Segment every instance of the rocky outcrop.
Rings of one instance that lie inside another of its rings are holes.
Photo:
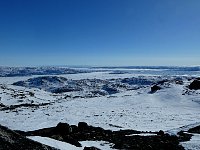
[[[189,89],[192,90],[196,90],[200,89],[200,80],[195,79],[189,86]]]
[[[166,134],[162,131],[156,132],[149,132],[149,134],[155,134],[151,136],[140,136],[141,133],[146,133],[148,132],[143,132],[132,130],[121,130],[117,131],[105,130],[103,128],[91,126],[84,122],[79,122],[78,126],[74,125],[70,125],[66,123],[60,123],[55,127],[47,128],[34,131],[24,132],[17,132],[26,136],[44,136],[52,138],[72,144],[78,147],[82,147],[79,141],[106,141],[112,143],[113,143],[113,148],[118,149],[127,149],[156,150],[170,150],[168,149],[175,150],[181,150],[185,149],[183,147],[179,145],[179,138],[176,136],[172,136],[168,134]],[[86,147],[83,149],[98,150],[94,147]]]
[[[196,127],[189,129],[188,132],[192,133],[196,133],[200,134],[200,126],[196,126]]]
[[[56,150],[56,149],[42,144],[31,140],[11,130],[6,127],[0,125],[0,150]]]
[[[30,103],[20,104],[7,106],[0,103],[0,110],[4,111],[7,110],[12,110],[23,107],[32,108],[37,108],[41,106],[45,106],[51,104],[49,103],[34,104],[28,104]]]
[[[155,93],[156,91],[161,89],[161,87],[157,85],[155,85],[151,87],[151,93]]]

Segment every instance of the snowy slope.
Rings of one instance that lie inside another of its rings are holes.
[[[119,126],[123,128],[130,128],[138,130],[168,130],[179,127],[199,121],[199,104],[197,103],[199,96],[198,95],[182,95],[185,87],[184,85],[179,85],[174,83],[170,83],[170,86],[162,89],[153,94],[149,94],[150,88],[149,86],[136,90],[126,91],[108,96],[89,98],[66,98],[62,95],[55,95],[42,90],[25,88],[26,90],[36,92],[34,97],[27,95],[25,99],[14,98],[8,94],[13,92],[1,89],[1,102],[5,105],[13,105],[19,103],[41,103],[50,102],[50,105],[37,108],[31,107],[30,109],[22,107],[15,110],[9,111],[10,110],[0,112],[2,117],[0,122],[14,129],[28,130],[37,129],[44,127],[56,125],[60,121],[76,124],[80,121],[85,121],[92,125],[105,127],[106,128],[117,130],[113,125]],[[7,84],[8,88],[19,90],[19,89],[24,88]],[[23,126],[19,125],[23,124]]]
[[[77,147],[72,145],[65,142],[58,141],[50,138],[37,136],[33,136],[31,137],[27,137],[33,140],[49,146],[62,150],[83,150],[84,147],[94,147],[104,150],[115,150],[110,146],[113,145],[109,143],[104,141],[82,141],[80,142],[82,146],[83,147]]]
[[[121,74],[110,74],[113,71],[97,72],[74,74],[57,75],[49,76],[51,75],[43,76],[39,75],[22,77],[0,77],[0,124],[7,126],[12,129],[27,131],[54,126],[59,122],[66,122],[70,124],[76,124],[81,121],[87,122],[88,124],[114,130],[125,129],[131,129],[143,131],[154,131],[163,130],[172,133],[176,133],[182,129],[184,129],[180,127],[200,124],[200,94],[200,90],[188,90],[187,86],[192,82],[196,75],[187,75],[187,74],[175,76],[163,76],[151,74],[147,71],[144,75],[139,74],[139,75],[127,73]],[[114,85],[125,85],[125,88],[117,87],[118,92],[104,95],[87,97],[88,93],[91,94],[91,91],[95,89],[106,90],[102,87],[113,84]],[[84,90],[59,93],[54,93],[49,89],[61,87],[71,84],[83,89]],[[157,84],[162,88],[154,93],[150,92],[153,84]],[[30,84],[41,79],[45,81],[43,84]],[[19,81],[24,84],[17,86],[12,84]],[[140,87],[130,90],[126,87],[136,87]]]
[[[181,144],[185,149],[186,150],[199,150],[200,148],[200,134],[193,134],[193,136],[191,140],[186,142],[182,142]]]

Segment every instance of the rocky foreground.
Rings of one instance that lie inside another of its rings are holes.
[[[177,136],[167,134],[162,131],[156,132],[144,132],[133,130],[121,130],[117,131],[105,130],[103,128],[90,126],[84,122],[79,122],[78,126],[74,125],[70,125],[66,123],[60,123],[55,127],[41,129],[33,131],[23,132],[25,131],[13,131],[3,126],[0,126],[0,150],[8,149],[13,150],[17,149],[19,150],[30,149],[43,150],[43,149],[47,150],[51,150],[56,149],[39,143],[38,143],[26,138],[26,136],[37,136],[48,137],[57,140],[69,143],[78,147],[82,147],[79,141],[105,141],[113,143],[113,148],[118,149],[123,149],[158,150],[183,150],[184,148],[179,144],[180,142],[190,140],[191,136],[190,134],[186,134],[180,131]],[[85,147],[84,150],[90,149],[93,150],[98,150],[98,148],[92,147]],[[148,137],[143,135],[148,134]]]
[[[19,134],[11,130],[6,127],[0,125],[0,150],[56,150],[56,149],[42,144],[31,140],[26,138],[26,137]]]

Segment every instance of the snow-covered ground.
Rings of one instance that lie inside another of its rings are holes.
[[[193,134],[192,139],[191,140],[186,142],[182,142],[181,145],[187,150],[199,150],[200,148],[200,134]]]
[[[126,129],[131,129],[143,131],[156,131],[163,130],[172,133],[176,133],[183,126],[195,124],[200,124],[200,91],[190,91],[189,93],[185,93],[187,90],[187,85],[192,82],[192,77],[198,76],[198,72],[191,75],[191,72],[186,71],[181,75],[175,75],[177,76],[152,74],[152,69],[149,73],[148,70],[140,70],[139,74],[134,74],[129,72],[113,74],[113,70],[96,72],[95,71],[88,73],[68,74],[56,75],[71,80],[91,79],[111,80],[118,81],[117,79],[132,78],[132,77],[150,79],[154,81],[160,81],[168,78],[167,84],[161,85],[162,88],[154,93],[150,93],[151,87],[153,85],[142,85],[140,88],[132,90],[122,90],[119,92],[114,94],[89,98],[79,97],[76,98],[72,97],[66,97],[66,95],[72,95],[75,93],[64,93],[58,94],[52,93],[43,89],[11,85],[15,82],[20,81],[26,81],[31,78],[42,77],[40,75],[17,77],[0,77],[0,103],[7,106],[23,104],[38,104],[49,103],[48,105],[35,107],[27,107],[23,106],[10,110],[9,109],[0,111],[0,124],[4,125],[12,129],[25,131],[32,130],[54,126],[61,122],[66,122],[70,124],[78,124],[78,122],[83,121],[91,125],[113,130]],[[177,77],[183,81],[183,84],[178,84],[174,81]],[[83,94],[85,91],[79,93]],[[194,136],[193,141],[196,140]]]
[[[65,150],[83,150],[84,147],[94,147],[104,150],[113,150],[115,149],[111,148],[112,144],[109,143],[104,141],[82,141],[80,142],[82,146],[83,147],[77,147],[72,145],[65,142],[58,141],[50,138],[37,136],[31,136],[33,137],[28,137],[28,138],[41,143],[58,149]]]

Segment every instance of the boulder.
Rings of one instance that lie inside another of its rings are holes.
[[[78,129],[80,130],[84,130],[88,128],[88,124],[85,122],[79,122],[78,125]]]
[[[164,136],[165,135],[164,131],[160,130],[157,134],[157,135]]]
[[[200,80],[195,80],[189,85],[189,89],[193,90],[197,90],[200,89]]]
[[[161,87],[157,85],[155,85],[151,87],[151,91],[152,93],[156,92],[156,91],[161,89]]]
[[[67,123],[60,123],[62,122],[58,123],[55,129],[55,132],[58,134],[62,135],[66,135],[70,133],[71,131],[72,133],[72,130],[69,124]]]

